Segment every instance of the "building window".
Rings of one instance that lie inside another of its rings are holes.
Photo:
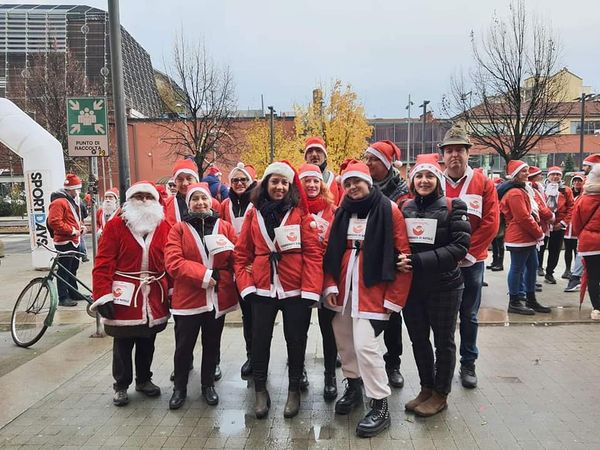
[[[584,134],[600,134],[600,121],[584,121]],[[578,121],[571,121],[571,134],[580,134],[581,130],[580,126],[582,122]]]

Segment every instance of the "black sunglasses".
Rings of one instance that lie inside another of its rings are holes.
[[[231,181],[232,184],[239,183],[247,183],[248,181],[248,179],[246,178],[235,178],[231,179]]]

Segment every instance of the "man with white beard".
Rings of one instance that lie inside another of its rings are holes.
[[[110,220],[116,216],[119,208],[119,192],[117,188],[111,188],[105,192],[103,201],[102,206],[98,209],[96,217],[97,235],[99,239],[106,225]]]
[[[133,379],[132,352],[135,345],[136,390],[150,397],[160,396],[161,390],[151,381],[152,375],[151,368],[156,334],[165,329],[169,315],[167,296],[170,288],[164,265],[164,252],[170,227],[165,221],[163,208],[159,202],[159,194],[154,185],[146,181],[140,181],[126,191],[126,200],[121,212],[107,223],[100,241],[93,271],[93,296],[95,301],[91,308],[100,312],[106,333],[114,338],[113,349],[114,404],[121,407],[129,402],[127,390]]]

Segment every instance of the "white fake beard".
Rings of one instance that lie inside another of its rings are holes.
[[[134,199],[129,199],[123,206],[123,217],[128,227],[134,234],[141,235],[152,233],[164,218],[164,211],[162,205],[156,201],[142,201]]]
[[[102,209],[105,215],[111,215],[115,212],[117,208],[117,202],[111,199],[105,199],[102,204]]]

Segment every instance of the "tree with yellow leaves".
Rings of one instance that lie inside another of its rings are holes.
[[[257,172],[258,176],[262,176],[262,174],[270,162],[270,130],[269,121],[262,119],[257,119],[251,126],[246,134],[246,141],[241,156],[242,161],[246,164],[250,164],[254,166]],[[286,131],[282,122],[276,122],[274,126],[274,144],[275,149],[274,160],[288,160],[294,167],[298,167],[302,162],[302,155],[298,150],[298,143],[293,131]]]
[[[367,140],[372,134],[372,128],[368,123],[364,110],[350,84],[344,85],[341,80],[335,80],[332,84],[329,94],[323,94],[323,88],[313,90],[313,101],[306,107],[295,105],[295,132],[299,143],[298,148],[302,149],[304,138],[311,136],[320,136],[324,139],[328,152],[328,166],[335,171],[346,158],[360,158],[368,144]]]

